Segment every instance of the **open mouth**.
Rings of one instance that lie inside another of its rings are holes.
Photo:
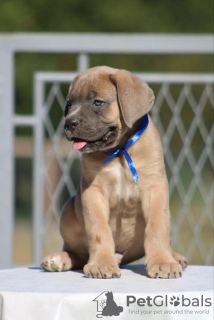
[[[110,127],[106,133],[99,139],[94,141],[87,140],[75,137],[74,137],[70,140],[73,141],[73,146],[71,147],[75,150],[81,150],[81,152],[83,148],[87,146],[91,148],[91,147],[96,146],[100,146],[104,143],[107,144],[107,143],[112,141],[110,138],[110,137],[114,131],[115,131],[116,127]]]

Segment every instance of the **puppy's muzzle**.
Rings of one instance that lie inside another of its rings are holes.
[[[71,131],[72,133],[74,129],[79,125],[79,121],[76,119],[72,119],[73,118],[69,119],[66,119],[64,126],[64,130],[67,131]]]

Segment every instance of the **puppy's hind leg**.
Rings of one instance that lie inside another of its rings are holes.
[[[46,271],[50,271],[52,272],[57,271],[61,272],[62,271],[67,271],[73,269],[82,268],[86,260],[74,253],[70,253],[65,251],[62,251],[62,252],[51,254],[46,257],[43,261],[41,265],[42,268]]]
[[[62,212],[60,224],[60,229],[62,237],[64,241],[64,246],[62,252],[54,253],[47,256],[43,261],[41,265],[42,268],[47,271],[65,271],[73,269],[82,268],[88,259],[87,244],[87,240],[84,229],[79,222],[75,214],[74,207],[74,198],[70,198],[67,202],[64,207]]]

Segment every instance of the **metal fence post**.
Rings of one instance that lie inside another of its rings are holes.
[[[4,48],[1,48],[0,55],[0,130],[0,202],[1,206],[0,217],[0,268],[7,268],[12,266],[13,252],[13,235],[14,213],[14,188],[13,190],[14,183],[13,178],[14,180],[13,155],[13,140],[14,128],[13,119],[14,87],[13,52]]]
[[[84,71],[89,68],[89,58],[88,54],[84,53],[80,53],[79,55],[78,53],[77,62],[77,68],[78,72],[80,72]]]
[[[44,93],[44,88],[42,84],[40,80],[39,82],[35,74],[34,79],[34,88],[35,86],[34,95],[34,113],[36,117],[36,123],[34,129],[34,147],[33,170],[33,263],[36,265],[40,264],[42,260],[42,246],[43,228],[42,224],[43,204],[42,176],[43,172],[43,154],[44,150],[43,146],[44,142],[44,130],[42,120],[43,122],[43,113]]]

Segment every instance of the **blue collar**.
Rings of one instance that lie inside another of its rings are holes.
[[[140,137],[146,129],[148,126],[149,121],[148,114],[146,114],[143,118],[143,122],[140,128],[136,133],[122,148],[114,149],[115,148],[105,150],[105,152],[112,152],[113,154],[111,155],[103,161],[104,164],[116,157],[118,153],[122,151],[128,164],[132,174],[134,182],[136,183],[138,180],[138,175],[135,167],[133,162],[126,149],[133,145]]]

